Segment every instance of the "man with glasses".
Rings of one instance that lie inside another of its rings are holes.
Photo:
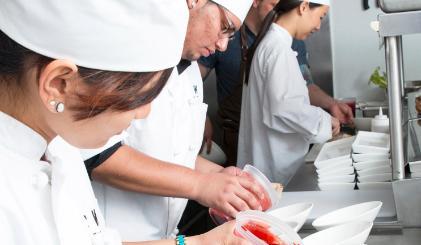
[[[207,206],[215,208],[233,216],[239,211],[249,209],[259,209],[262,196],[260,187],[256,182],[240,175],[241,171],[234,168],[225,169],[198,156],[203,136],[203,130],[207,107],[203,102],[202,80],[196,60],[201,56],[206,56],[217,51],[224,51],[231,36],[240,26],[252,4],[252,0],[199,0],[189,11],[189,21],[180,64],[174,69],[168,83],[152,104],[151,112],[147,119],[133,121],[126,132],[128,136],[123,139],[123,144],[112,139],[107,145],[113,146],[85,161],[88,171],[93,179],[106,184],[92,183],[108,225],[118,229],[125,241],[153,240],[172,237],[177,233],[176,228],[186,204],[186,198],[193,199]],[[99,151],[81,150],[86,159]],[[108,185],[123,189],[116,189]]]

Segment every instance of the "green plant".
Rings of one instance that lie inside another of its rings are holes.
[[[388,84],[387,80],[387,76],[385,72],[382,72],[382,74],[380,74],[380,67],[377,67],[373,72],[370,77],[368,82],[369,84],[373,84],[381,88],[386,90],[387,88],[387,84]]]

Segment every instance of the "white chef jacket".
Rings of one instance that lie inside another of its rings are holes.
[[[127,135],[124,143],[148,155],[158,159],[188,167],[193,169],[202,141],[207,105],[203,103],[203,87],[202,80],[198,66],[195,61],[180,75],[175,67],[163,90],[152,103],[151,112],[146,119],[133,121],[126,131]],[[188,200],[181,198],[163,197],[125,191],[108,186],[93,182],[93,187],[108,226],[118,229],[124,241],[136,241],[153,240],[174,237],[178,232],[176,228]]]
[[[0,111],[0,244],[15,245],[29,244],[46,245],[77,245],[100,244],[107,245],[122,244],[116,233],[105,228],[103,219],[99,210],[83,163],[78,151],[58,137],[51,142],[46,153],[47,143],[40,135],[25,125]],[[40,160],[44,153],[51,163]],[[94,215],[95,213],[98,225],[95,220]]]
[[[273,23],[262,41],[256,50],[251,67],[248,86],[243,86],[242,107],[239,136],[238,153],[238,164],[240,168],[247,164],[251,164],[258,168],[273,181],[283,183],[285,186],[304,161],[304,156],[309,148],[309,144],[323,142],[331,138],[331,119],[330,115],[318,107],[310,105],[308,92],[305,81],[302,76],[295,52],[291,49],[292,37],[286,30],[277,24]]]

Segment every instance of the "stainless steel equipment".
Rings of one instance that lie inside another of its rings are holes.
[[[421,0],[379,0],[379,5],[382,10],[387,13],[400,12],[412,11],[421,10]]]

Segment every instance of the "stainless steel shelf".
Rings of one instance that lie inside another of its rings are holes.
[[[407,12],[384,14],[380,14],[378,17],[379,25],[379,35],[382,37],[398,36],[412,34],[421,33],[421,11],[413,11]]]

